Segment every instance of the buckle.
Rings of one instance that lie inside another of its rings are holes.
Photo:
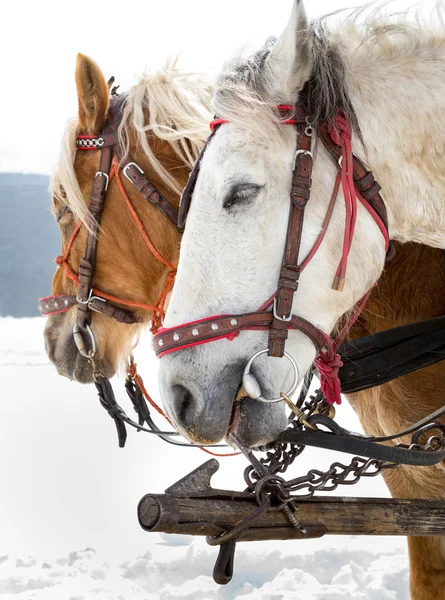
[[[100,177],[104,177],[106,178],[105,187],[105,192],[107,191],[109,183],[109,177],[107,173],[101,171],[97,171],[99,172],[96,172],[95,178]]]
[[[294,161],[293,170],[295,170],[297,158],[300,155],[305,155],[310,156],[313,161],[313,153],[309,150],[301,149],[297,149],[295,153]]]
[[[283,322],[290,322],[292,319],[292,311],[288,317],[286,317],[283,314],[283,317],[279,316],[276,311],[277,307],[277,299],[275,296],[273,306],[273,314],[276,319]]]
[[[133,183],[132,179],[130,177],[127,173],[127,169],[131,166],[133,166],[143,175],[144,175],[144,171],[134,162],[129,162],[123,169],[123,173],[128,180],[132,183]]]

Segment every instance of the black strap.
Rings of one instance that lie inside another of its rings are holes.
[[[97,375],[95,383],[97,389],[100,402],[113,420],[114,420],[118,435],[119,447],[124,447],[127,435],[126,428],[126,424],[136,429],[159,437],[171,444],[178,446],[189,447],[211,447],[213,448],[226,447],[225,444],[204,445],[194,444],[187,442],[177,441],[171,437],[176,437],[180,435],[177,431],[162,431],[154,422],[151,417],[150,412],[140,389],[131,378],[127,378],[125,386],[134,408],[138,416],[138,423],[131,419],[117,402],[111,383],[107,378],[101,375]],[[145,422],[148,427],[144,427]]]
[[[377,386],[407,374],[437,363],[445,359],[445,316],[387,330],[342,344],[339,350],[344,365],[339,371],[339,376],[342,393],[351,393]]]
[[[105,408],[110,416],[114,421],[118,436],[119,447],[123,448],[125,446],[127,435],[125,424],[122,418],[123,411],[117,403],[115,397],[112,387],[108,379],[104,377],[98,377],[95,383],[101,405]]]
[[[416,465],[419,466],[430,466],[438,463],[445,458],[445,450],[435,451],[430,451],[412,450],[405,448],[389,446],[366,440],[348,437],[319,430],[288,430],[281,433],[276,442],[292,443],[300,445],[317,447],[370,458],[387,461],[392,463]]]

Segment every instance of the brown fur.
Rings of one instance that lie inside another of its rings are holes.
[[[134,223],[116,182],[111,182],[106,197],[99,236],[94,286],[102,291],[129,300],[151,305],[155,304],[167,278],[168,270],[156,260],[145,244]],[[104,77],[98,66],[86,57],[79,54],[76,71],[76,81],[79,99],[79,126],[82,132],[100,132],[108,106],[108,88]],[[60,373],[83,382],[91,382],[91,367],[76,354],[76,370],[73,374],[72,328],[75,318],[75,308],[66,313],[49,317],[45,333],[48,353]],[[129,354],[139,326],[120,324],[95,312],[92,317],[92,327],[98,343],[97,364],[105,375],[111,376],[116,372],[120,360]],[[176,264],[178,259],[180,236],[176,228],[129,183],[123,176],[123,184],[154,245],[165,258]],[[168,142],[149,134],[149,141],[160,162],[169,169],[181,187],[185,185],[189,170],[178,158]],[[93,179],[99,167],[99,152],[78,152],[75,161],[75,172],[87,207]],[[163,196],[177,207],[179,203],[179,197],[154,171],[136,146],[135,135],[131,134],[130,154]],[[76,294],[75,286],[66,275],[64,269],[58,268],[53,280],[52,294]],[[86,229],[83,225],[74,243],[69,258],[69,264],[77,273],[80,259],[85,251]],[[62,247],[66,246],[75,225],[75,220],[71,211],[65,211],[59,221],[62,238]],[[54,197],[53,206],[56,219],[64,205]],[[139,315],[149,321],[150,314],[140,308]]]
[[[107,116],[109,101],[109,93],[108,86],[102,73],[97,64],[88,57],[79,53],[77,56],[75,76],[78,99],[79,132],[86,134],[95,134],[100,132]]]
[[[389,262],[376,290],[372,295],[360,320],[350,334],[355,337],[416,321],[431,318],[445,314],[445,257],[441,250],[414,244],[397,245],[397,254],[393,261]],[[445,372],[443,362],[376,388],[347,396],[356,411],[366,433],[374,435],[386,435],[406,427],[444,404]],[[411,571],[411,600],[435,600],[445,597],[445,539],[441,538],[412,537],[408,539]],[[385,479],[392,496],[403,498],[426,498],[445,499],[445,475],[443,465],[432,467],[417,467],[405,466],[386,472]]]

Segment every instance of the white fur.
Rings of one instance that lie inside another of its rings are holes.
[[[221,313],[242,313],[256,310],[275,291],[282,258],[288,220],[292,163],[296,146],[296,133],[293,127],[278,124],[271,106],[277,103],[294,103],[310,70],[302,56],[310,56],[304,23],[305,17],[301,2],[295,2],[290,21],[259,75],[251,68],[250,80],[255,83],[249,88],[236,80],[237,59],[229,65],[216,90],[215,107],[218,115],[232,121],[220,128],[205,155],[195,190],[182,245],[177,278],[166,318],[166,327]],[[332,42],[340,46],[349,71],[351,99],[356,110],[366,149],[357,141],[354,149],[366,159],[382,187],[388,210],[391,238],[403,241],[415,241],[445,248],[445,178],[443,164],[445,153],[445,84],[443,80],[445,65],[445,36],[442,30],[433,32],[402,22],[393,32],[389,26],[385,37],[380,26],[365,26],[361,36],[359,26],[348,24],[332,34]],[[343,197],[340,193],[327,235],[317,254],[302,275],[292,310],[329,334],[340,316],[350,309],[378,279],[384,265],[384,239],[373,220],[363,207],[359,205],[355,235],[350,255],[344,292],[334,291],[331,286],[341,253],[345,217]],[[267,346],[267,334],[263,332],[242,333],[233,343],[224,340],[168,356],[161,361],[161,386],[164,403],[180,428],[171,397],[171,387],[180,384],[193,391],[196,405],[202,409],[225,364],[246,363],[254,352]],[[300,260],[307,254],[320,230],[334,182],[336,167],[323,147],[318,145],[313,174],[312,193],[305,214]],[[257,373],[264,390],[276,395],[287,387],[288,363],[262,357],[257,364],[261,368]],[[290,332],[287,348],[296,359],[302,377],[315,356],[315,349],[306,336]],[[252,202],[225,209],[222,203],[233,183],[245,181],[264,186]],[[229,413],[233,397],[227,397],[227,391],[220,382],[220,402]],[[263,428],[255,440],[258,444],[273,438]],[[299,71],[290,77],[293,68]]]

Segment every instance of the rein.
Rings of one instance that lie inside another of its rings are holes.
[[[347,261],[354,233],[358,198],[374,219],[384,238],[386,252],[390,255],[390,248],[386,209],[379,192],[381,188],[363,162],[352,153],[352,128],[350,122],[341,111],[333,125],[322,124],[320,128],[321,140],[339,167],[333,190],[324,221],[319,234],[307,256],[299,263],[299,256],[305,208],[310,198],[311,180],[313,164],[312,140],[314,132],[306,106],[279,105],[277,109],[282,117],[281,124],[296,125],[298,138],[292,177],[290,197],[290,211],[284,255],[276,292],[257,312],[237,315],[219,315],[198,320],[170,328],[160,328],[153,340],[154,352],[160,357],[172,352],[225,338],[232,340],[243,330],[269,330],[268,355],[282,358],[289,329],[301,331],[310,339],[318,352],[314,363],[319,371],[322,389],[329,403],[341,403],[338,371],[343,363],[336,351],[343,338],[363,309],[370,292],[365,294],[347,327],[341,334],[341,338],[333,342],[327,334],[304,319],[292,314],[293,297],[298,288],[300,274],[313,258],[323,240],[330,222],[340,186],[342,186],[346,207],[346,223],[341,257],[333,282],[333,289],[342,291],[346,275]],[[208,144],[220,126],[229,121],[216,118],[209,124],[212,132],[195,165],[181,199],[179,215],[179,226],[184,226],[203,155]],[[257,399],[267,402],[264,398],[257,395]]]

